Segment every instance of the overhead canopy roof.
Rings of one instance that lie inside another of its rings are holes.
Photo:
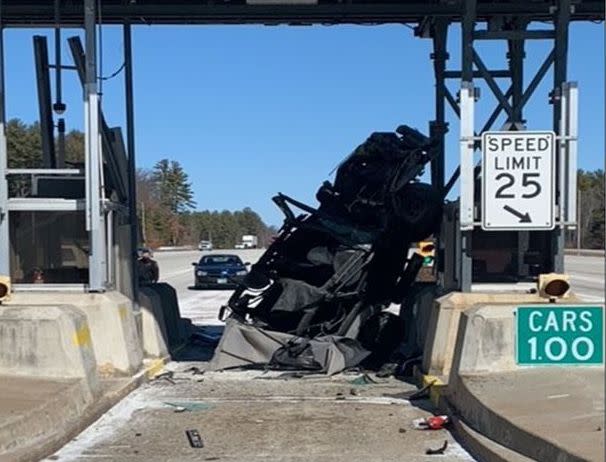
[[[106,24],[118,24],[129,21],[135,24],[333,24],[345,23],[366,24],[397,23],[417,23],[430,16],[446,16],[457,22],[461,19],[464,2],[456,0],[382,0],[376,1],[362,0],[123,0],[102,0],[101,21]],[[4,24],[9,26],[48,25],[53,24],[54,12],[54,0],[0,0]],[[535,0],[503,0],[497,1],[477,0],[477,18],[482,21],[496,15],[505,14],[524,15],[536,20],[548,20],[553,18],[555,1]],[[604,19],[604,2],[592,0],[573,0],[573,20]],[[83,0],[61,0],[62,23],[76,25],[83,24]]]

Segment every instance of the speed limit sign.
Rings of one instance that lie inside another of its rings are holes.
[[[482,136],[482,226],[483,230],[552,230],[555,225],[554,215],[555,181],[555,134],[551,132],[485,132]]]

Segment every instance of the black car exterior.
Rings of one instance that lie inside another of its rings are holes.
[[[248,273],[247,266],[237,255],[225,254],[204,255],[197,263],[192,263],[195,267],[194,274],[196,288],[235,288]]]

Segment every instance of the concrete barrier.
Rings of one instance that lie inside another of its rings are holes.
[[[12,299],[6,306],[12,306],[17,307],[35,304],[45,305],[65,303],[79,308],[86,317],[99,372],[106,376],[131,374],[141,368],[143,356],[143,352],[137,329],[131,301],[122,294],[113,291],[99,294],[41,292],[15,293]]]
[[[139,291],[139,303],[141,311],[141,318],[142,326],[141,339],[144,353],[148,356],[155,357],[163,357],[169,354],[169,344],[170,344],[164,317],[162,301],[160,295],[150,287],[141,287]]]
[[[515,361],[515,310],[521,303],[513,304],[479,304],[461,313],[448,384],[444,395],[449,407],[471,428],[506,448],[533,460],[544,461],[575,462],[583,460],[597,460],[595,456],[604,452],[599,447],[601,436],[594,431],[603,425],[603,367],[574,367],[538,368],[518,366]],[[556,402],[553,398],[567,398]]]
[[[10,306],[2,305],[0,309],[0,375],[31,377],[52,377],[85,379],[91,395],[97,392],[99,384],[98,380],[95,354],[92,341],[90,326],[84,313],[72,306],[60,305],[45,305]]]
[[[180,312],[177,295],[175,289],[167,283],[157,283],[145,286],[154,292],[159,296],[161,301],[162,311],[166,329],[166,333],[168,341],[168,348],[173,349],[181,345],[186,341],[190,334],[190,329],[191,323],[181,317]]]
[[[422,368],[424,373],[445,378],[450,374],[461,313],[480,304],[497,306],[504,305],[516,305],[546,303],[546,299],[540,298],[537,294],[517,293],[500,293],[496,292],[484,293],[467,293],[453,292],[436,300],[430,316],[424,350]],[[576,298],[572,297],[567,302],[578,302]]]

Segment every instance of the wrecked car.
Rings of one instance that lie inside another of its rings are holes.
[[[436,143],[409,126],[401,126],[394,132],[374,133],[340,164],[333,183],[323,183],[315,195],[320,205],[315,208],[280,193],[272,199],[286,216],[279,234],[220,311],[220,318],[226,321],[225,331],[216,349],[211,365],[213,369],[253,367],[332,374],[359,365],[374,369],[385,363],[403,340],[405,327],[401,318],[385,310],[393,303],[402,303],[422,266],[422,256],[407,257],[410,245],[436,232],[441,222],[443,198],[433,187],[417,180],[434,156]]]

